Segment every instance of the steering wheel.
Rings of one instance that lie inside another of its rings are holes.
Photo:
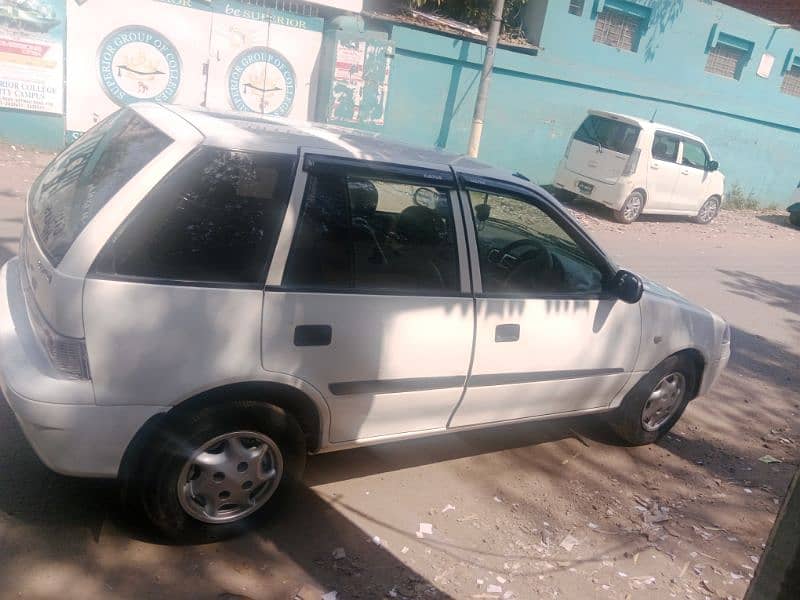
[[[523,238],[507,245],[499,251],[500,258],[498,263],[509,270],[503,286],[509,289],[525,289],[530,287],[531,282],[541,278],[545,274],[547,281],[554,275],[555,267],[553,256],[542,243],[530,238]],[[513,253],[516,249],[525,246],[531,246],[531,249],[524,252],[517,257]]]

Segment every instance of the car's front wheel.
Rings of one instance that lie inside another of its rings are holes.
[[[707,224],[714,220],[718,216],[720,207],[720,200],[716,197],[710,198],[703,204],[695,218],[695,221],[700,224]]]
[[[136,488],[132,495],[149,521],[162,533],[171,538],[195,542],[227,538],[247,528],[250,523],[270,510],[300,479],[305,463],[306,450],[303,434],[295,419],[280,408],[256,401],[232,401],[205,407],[180,419],[175,419],[160,431],[155,443],[139,462],[140,466],[133,482]]]
[[[645,198],[642,192],[638,190],[634,190],[628,197],[622,207],[618,210],[613,211],[615,219],[620,223],[629,224],[638,219],[642,212],[645,202]]]
[[[627,443],[633,445],[646,445],[656,441],[670,430],[681,416],[696,387],[698,374],[692,362],[684,356],[676,355],[666,359],[645,376],[625,397],[621,405],[610,417],[610,423],[619,436]]]

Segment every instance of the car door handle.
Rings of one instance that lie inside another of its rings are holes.
[[[496,327],[495,334],[495,342],[514,342],[519,340],[520,334],[520,324],[501,324]]]
[[[328,325],[300,325],[295,328],[294,333],[294,345],[299,347],[312,346],[327,346],[331,344],[332,338],[332,328]]]

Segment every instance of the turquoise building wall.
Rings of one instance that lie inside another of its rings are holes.
[[[774,28],[774,23],[709,0],[641,0],[637,3],[609,0],[605,4],[647,9],[650,18],[635,53],[592,42],[596,16],[603,0],[587,0],[581,17],[568,13],[569,0],[537,0],[530,11],[539,16],[532,36],[540,42],[536,52],[502,48],[497,51],[480,154],[481,159],[522,172],[544,185],[550,183],[568,141],[590,107],[649,118],[656,112],[655,120],[696,133],[705,139],[725,174],[729,189],[736,184],[765,204],[787,202],[800,179],[800,98],[780,92],[786,60],[800,54],[800,31]],[[391,38],[395,45],[384,135],[414,143],[439,146],[459,153],[466,150],[479,73],[485,50],[484,45],[407,26],[392,25]],[[752,50],[738,81],[705,72],[708,49],[719,36],[729,35],[752,43]],[[755,72],[765,51],[776,58],[769,78],[759,77]]]

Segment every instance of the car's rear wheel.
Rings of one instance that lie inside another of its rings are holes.
[[[650,372],[626,395],[621,405],[610,417],[610,423],[620,437],[630,445],[646,445],[656,441],[670,430],[681,416],[696,387],[698,374],[692,362],[684,356],[677,355],[668,358]]]
[[[618,210],[613,211],[615,219],[620,223],[629,224],[638,219],[642,212],[645,202],[645,198],[642,192],[638,190],[634,190],[628,197],[622,207]]]
[[[702,224],[707,224],[714,220],[719,215],[720,203],[719,198],[713,197],[707,200],[702,206],[695,217],[695,222]]]
[[[171,538],[194,542],[222,539],[235,535],[269,512],[300,479],[305,463],[306,448],[302,431],[291,415],[272,405],[254,401],[233,401],[205,407],[182,419],[174,419],[158,432],[155,442],[138,461],[140,467],[129,482],[136,489],[128,496],[138,503],[147,519],[163,534]]]
[[[800,211],[789,212],[789,219],[790,223],[798,227],[800,227]]]

